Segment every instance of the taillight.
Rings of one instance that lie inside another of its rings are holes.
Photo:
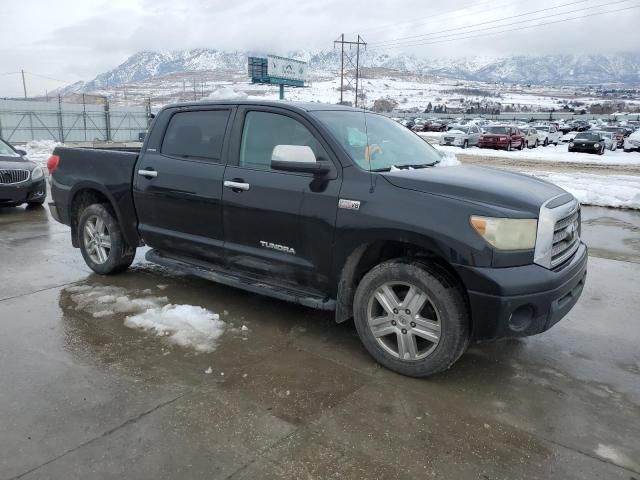
[[[47,166],[49,174],[51,175],[58,166],[60,161],[60,159],[59,155],[56,155],[52,154],[49,158],[47,162]]]

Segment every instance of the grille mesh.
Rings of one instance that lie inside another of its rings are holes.
[[[29,177],[29,171],[21,169],[0,169],[0,184],[11,184],[20,183],[26,181]]]
[[[552,249],[551,267],[554,268],[568,260],[578,249],[580,241],[580,210],[578,208],[565,217],[558,220],[555,225],[554,230]]]

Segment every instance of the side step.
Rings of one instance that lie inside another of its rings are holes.
[[[335,300],[311,294],[286,287],[268,284],[257,278],[241,275],[192,259],[171,257],[156,250],[149,250],[145,256],[147,261],[169,268],[180,270],[187,273],[228,286],[286,301],[316,309],[332,311],[336,308]]]

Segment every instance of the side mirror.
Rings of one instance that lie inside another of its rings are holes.
[[[325,160],[318,160],[312,150],[309,146],[289,145],[277,145],[272,152],[271,163],[271,168],[275,170],[304,173],[310,173],[315,175],[319,175],[329,173],[331,169],[331,163]]]
[[[15,151],[19,154],[26,157],[27,153],[25,150],[21,149],[15,149]]]

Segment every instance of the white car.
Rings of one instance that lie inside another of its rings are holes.
[[[604,138],[605,142],[605,149],[608,150],[613,151],[617,150],[617,144],[618,146],[617,138],[614,137],[614,133],[612,132],[604,131],[600,131],[594,130],[594,133],[599,133]]]
[[[626,137],[624,141],[624,152],[640,151],[640,130],[639,130]]]
[[[524,126],[519,128],[524,138],[525,143],[525,147],[530,148],[534,148],[539,146],[539,141],[537,127]]]
[[[480,128],[473,124],[469,124],[465,125],[454,125],[440,136],[439,145],[447,145],[458,146],[464,148],[471,146],[477,146],[479,143],[481,132]]]
[[[553,144],[557,146],[560,141],[560,133],[555,126],[551,125],[537,125],[534,127],[537,131],[538,135],[538,142],[545,147],[550,144]]]

